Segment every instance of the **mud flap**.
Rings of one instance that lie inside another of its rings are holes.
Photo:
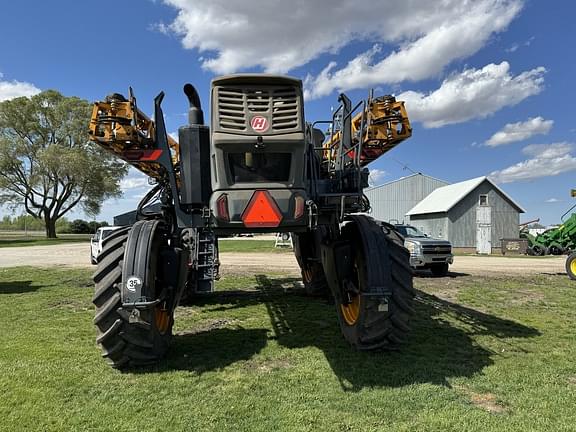
[[[122,269],[121,297],[123,306],[128,307],[146,308],[154,306],[158,299],[150,297],[155,294],[150,292],[153,288],[157,269],[151,267],[156,263],[155,254],[159,254],[159,247],[157,234],[156,234],[161,224],[157,219],[152,221],[140,221],[134,224],[130,232],[127,240]]]
[[[335,299],[340,303],[344,301],[344,289],[343,285],[344,281],[348,280],[352,274],[353,268],[354,258],[351,245],[348,241],[337,241],[327,244],[321,244],[320,247],[321,260],[328,285]]]
[[[352,246],[353,238],[347,238],[326,244],[321,244],[320,248],[322,265],[330,288],[336,300],[342,303],[348,302],[345,295],[346,290],[345,283],[352,277],[355,258],[354,253],[362,253],[365,258],[367,267],[365,291],[361,295],[379,298],[384,308],[389,298],[392,294],[388,287],[392,286],[391,275],[391,261],[386,237],[381,227],[370,218],[359,215],[349,216],[349,224],[353,224],[357,243],[362,250],[356,252]],[[343,232],[347,231],[343,227]]]

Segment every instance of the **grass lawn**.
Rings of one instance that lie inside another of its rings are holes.
[[[284,253],[288,252],[293,253],[292,249],[287,247],[274,248],[275,240],[235,240],[219,239],[218,242],[220,252],[263,252]]]
[[[23,234],[17,234],[4,231],[0,233],[0,248],[6,247],[34,246],[59,244],[73,242],[88,242],[92,236],[88,234],[59,234],[57,239],[48,239],[43,235],[32,235],[26,236]]]
[[[418,299],[411,340],[401,351],[375,354],[355,352],[344,342],[337,327],[334,307],[323,300],[305,298],[295,279],[280,275],[227,275],[218,284],[221,293],[200,298],[196,306],[178,309],[173,346],[167,359],[156,367],[123,373],[110,369],[100,357],[93,337],[90,273],[80,270],[16,268],[0,270],[0,430],[5,431],[347,431],[574,431],[576,420],[576,285],[565,276],[546,275],[523,278],[490,277],[417,278]]]

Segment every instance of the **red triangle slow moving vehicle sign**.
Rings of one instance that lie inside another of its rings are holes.
[[[280,223],[282,219],[282,214],[274,200],[266,190],[256,190],[253,195],[242,215],[242,221],[246,227],[252,227],[256,228],[261,227],[277,227]]]

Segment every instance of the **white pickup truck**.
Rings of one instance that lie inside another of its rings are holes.
[[[103,240],[107,238],[114,231],[120,228],[120,226],[109,226],[98,228],[95,234],[91,239],[90,256],[91,263],[94,265],[97,264],[97,256],[101,253],[102,249],[102,244]]]
[[[410,264],[414,269],[419,270],[430,269],[434,276],[444,276],[448,273],[449,265],[453,263],[452,247],[450,242],[446,240],[436,239],[430,237],[413,226],[405,224],[394,224],[395,228],[405,239],[405,247],[410,251]]]

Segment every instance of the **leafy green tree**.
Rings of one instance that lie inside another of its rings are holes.
[[[86,221],[80,219],[76,219],[70,223],[70,232],[74,234],[86,234],[91,233],[91,229],[90,224]]]
[[[48,90],[34,96],[17,98],[0,103],[0,203],[13,209],[23,206],[28,214],[43,221],[48,239],[56,237],[56,222],[79,204],[86,214],[93,216],[99,213],[104,199],[121,196],[120,179],[127,174],[127,165],[88,140],[88,126],[92,106],[86,101],[76,97],[66,97],[53,90]]]

